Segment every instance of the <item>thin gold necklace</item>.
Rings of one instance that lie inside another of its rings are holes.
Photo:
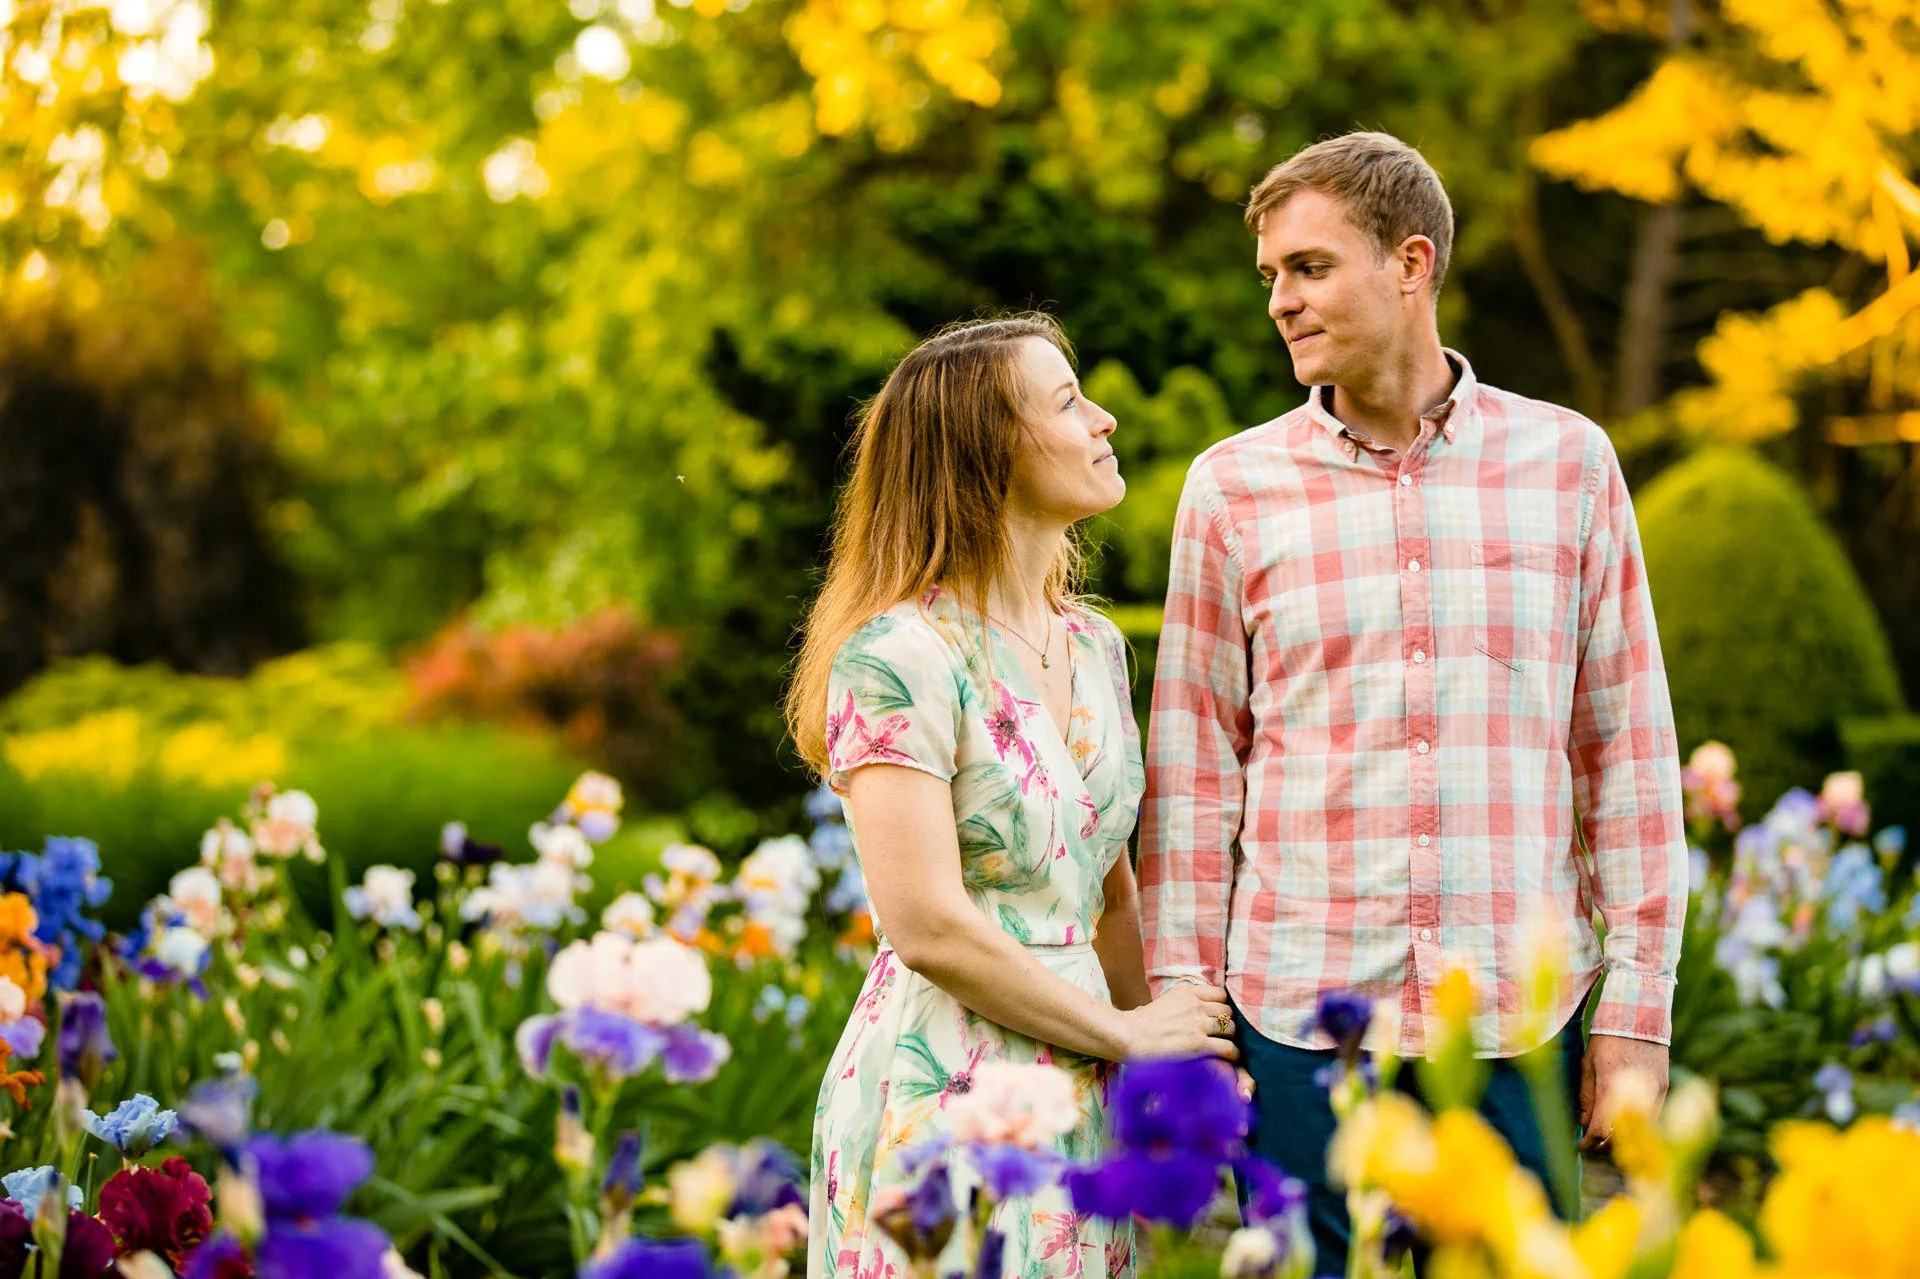
[[[1045,649],[1035,646],[1019,632],[993,615],[989,613],[985,615],[1005,632],[1013,636],[1041,657],[1042,669],[1050,669],[1051,663],[1049,654],[1051,645],[1051,614],[1048,622]]]

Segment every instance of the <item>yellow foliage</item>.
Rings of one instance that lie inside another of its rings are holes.
[[[283,742],[271,732],[243,738],[232,736],[225,727],[213,722],[195,723],[159,739],[151,733],[137,710],[119,709],[92,714],[64,727],[6,736],[0,744],[8,764],[30,783],[55,775],[81,775],[123,787],[144,771],[155,771],[167,782],[195,784],[215,789],[251,784],[282,770],[287,756]]]
[[[137,711],[122,709],[92,714],[65,727],[9,736],[0,743],[10,767],[31,783],[53,773],[84,773],[124,786],[142,764],[142,721]]]
[[[883,150],[904,150],[919,136],[918,114],[931,100],[931,88],[940,88],[962,102],[989,108],[998,102],[1003,88],[991,64],[1006,45],[1008,31],[996,5],[978,0],[809,0],[786,22],[785,35],[804,68],[814,78],[815,126],[821,134],[838,137],[866,125]]]
[[[1920,7],[1902,0],[1725,0],[1719,11],[1727,32],[1702,49],[1674,53],[1630,98],[1612,111],[1535,139],[1530,156],[1544,171],[1591,188],[1612,189],[1648,202],[1672,202],[1689,186],[1731,208],[1777,243],[1837,244],[1887,267],[1887,293],[1853,317],[1827,292],[1815,290],[1760,316],[1726,316],[1699,350],[1713,385],[1677,395],[1672,407],[1686,429],[1721,438],[1752,440],[1781,434],[1796,425],[1795,392],[1809,377],[1860,372],[1842,361],[1865,347],[1874,403],[1920,394],[1920,370],[1891,349],[1920,313],[1920,292],[1908,293],[1909,241],[1920,231],[1920,192],[1913,180],[1916,132],[1920,130]],[[1659,24],[1634,0],[1587,0],[1588,18],[1604,28],[1655,30]],[[1775,65],[1755,63],[1754,48]]]
[[[269,733],[259,733],[243,740],[230,736],[224,727],[211,722],[192,725],[169,736],[157,752],[157,764],[162,775],[170,781],[197,782],[210,787],[250,785],[283,772],[287,753],[281,739]]]

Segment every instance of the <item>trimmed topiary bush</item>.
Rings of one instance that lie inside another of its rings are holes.
[[[1792,785],[1814,787],[1844,760],[1838,726],[1843,718],[1891,715],[1905,709],[1886,635],[1843,550],[1821,521],[1807,496],[1791,478],[1749,451],[1713,447],[1671,468],[1643,490],[1637,504],[1645,557],[1672,693],[1682,755],[1709,738],[1727,742],[1737,754],[1749,817],[1756,815]]]

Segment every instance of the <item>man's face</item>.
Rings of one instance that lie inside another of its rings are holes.
[[[1360,385],[1370,381],[1372,372],[1384,366],[1399,343],[1407,298],[1400,264],[1392,254],[1379,255],[1370,239],[1348,220],[1339,201],[1321,192],[1306,189],[1265,215],[1257,239],[1257,267],[1269,290],[1268,310],[1288,348],[1296,378],[1305,386]]]

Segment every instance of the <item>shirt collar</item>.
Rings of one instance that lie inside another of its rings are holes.
[[[1470,363],[1462,354],[1450,348],[1443,348],[1443,353],[1456,374],[1455,383],[1445,399],[1422,414],[1422,419],[1436,421],[1442,436],[1449,445],[1476,420],[1478,382]],[[1329,405],[1330,387],[1317,386],[1310,389],[1308,404],[1310,416],[1337,439],[1357,443],[1365,438],[1362,433],[1355,431],[1333,415]]]

